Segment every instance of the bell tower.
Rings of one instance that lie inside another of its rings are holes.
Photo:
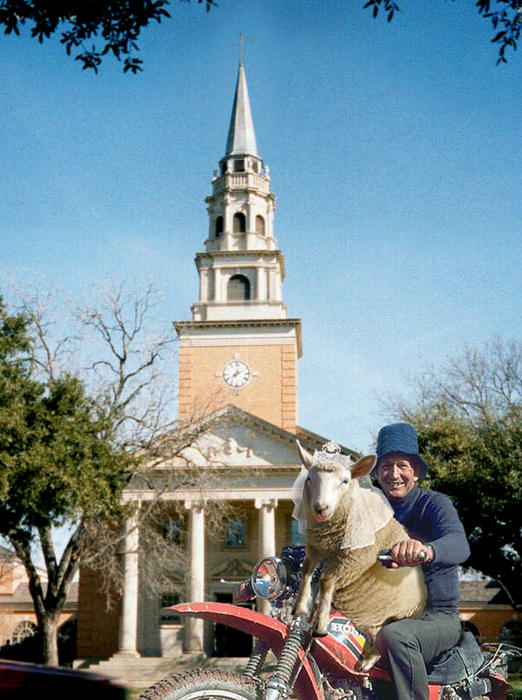
[[[299,319],[289,319],[287,309],[282,299],[282,286],[285,274],[284,259],[274,237],[275,196],[271,193],[269,171],[258,153],[244,67],[240,61],[225,154],[212,178],[212,193],[206,199],[209,224],[204,252],[198,252],[195,259],[199,280],[199,300],[192,305],[192,320],[174,323],[179,339],[179,371],[178,408],[180,421],[190,419],[205,396],[214,409],[227,404],[233,404],[289,431],[295,432],[297,416],[297,359],[301,354],[301,324]]]

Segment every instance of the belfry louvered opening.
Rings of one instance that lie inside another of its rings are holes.
[[[244,275],[236,274],[229,279],[227,286],[227,301],[245,301],[250,299],[250,281]]]

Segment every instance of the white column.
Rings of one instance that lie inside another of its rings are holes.
[[[259,516],[258,521],[259,525],[258,546],[258,558],[270,556],[275,556],[276,552],[275,549],[276,545],[275,540],[275,510],[277,506],[277,499],[271,499],[267,500],[259,499],[255,499],[255,506],[259,511]]]
[[[268,278],[269,300],[277,300],[278,296],[276,288],[276,280],[275,271],[272,267],[268,269]]]
[[[122,606],[119,628],[119,645],[118,654],[138,656],[137,645],[138,594],[139,533],[137,513],[125,520],[124,530],[123,572],[124,576]]]
[[[223,294],[222,288],[223,280],[222,282],[221,268],[213,268],[214,272],[214,301],[218,302],[222,302],[226,300]]]
[[[189,551],[190,563],[188,597],[189,602],[203,602],[205,598],[205,529],[204,506],[202,502],[185,502],[185,508],[189,510]],[[203,620],[188,617],[185,624],[185,652],[204,651],[204,631]]]
[[[221,250],[231,250],[231,244],[232,228],[233,224],[232,219],[232,213],[230,205],[230,198],[225,195],[223,202],[224,231],[223,234],[223,243],[220,247]]]
[[[203,302],[207,302],[209,298],[208,289],[208,268],[201,268],[199,272],[200,279],[199,300]]]
[[[282,297],[282,283],[280,271],[279,269],[276,269],[275,274],[275,300],[280,301],[281,301]]]
[[[250,233],[255,232],[255,208],[253,205],[252,197],[249,195],[247,198],[246,229],[246,234]]]
[[[266,283],[267,279],[266,275],[266,271],[264,267],[256,267],[256,296],[255,298],[259,301],[263,301],[267,300],[267,285]]]
[[[208,301],[212,301],[215,300],[215,277],[213,268],[209,268],[208,273]]]
[[[275,510],[277,506],[277,499],[264,500],[262,499],[255,499],[255,507],[259,509],[258,524],[258,559],[270,556],[275,556]],[[257,599],[257,610],[268,616],[270,613],[270,605],[269,601],[262,599]]]

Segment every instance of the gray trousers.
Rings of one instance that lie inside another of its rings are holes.
[[[422,619],[406,619],[397,621],[383,627],[377,635],[377,644],[382,657],[388,662],[397,700],[428,700],[429,696],[426,665],[433,661],[445,651],[457,644],[461,633],[461,627],[458,614],[450,612],[425,612]]]

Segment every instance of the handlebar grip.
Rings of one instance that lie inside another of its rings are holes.
[[[250,579],[247,580],[235,585],[233,591],[233,603],[236,604],[244,603],[255,598],[255,594],[251,586]]]
[[[381,562],[391,561],[392,560],[391,553],[391,549],[384,549],[383,548],[377,557],[377,560]]]
[[[391,554],[391,549],[382,549],[376,559],[384,566],[389,568],[390,564],[393,560]],[[426,560],[427,556],[425,551],[421,551],[418,556],[418,560],[422,562]]]
[[[391,553],[391,549],[384,549],[378,554],[377,559],[384,567],[389,568],[391,567],[392,558]]]

